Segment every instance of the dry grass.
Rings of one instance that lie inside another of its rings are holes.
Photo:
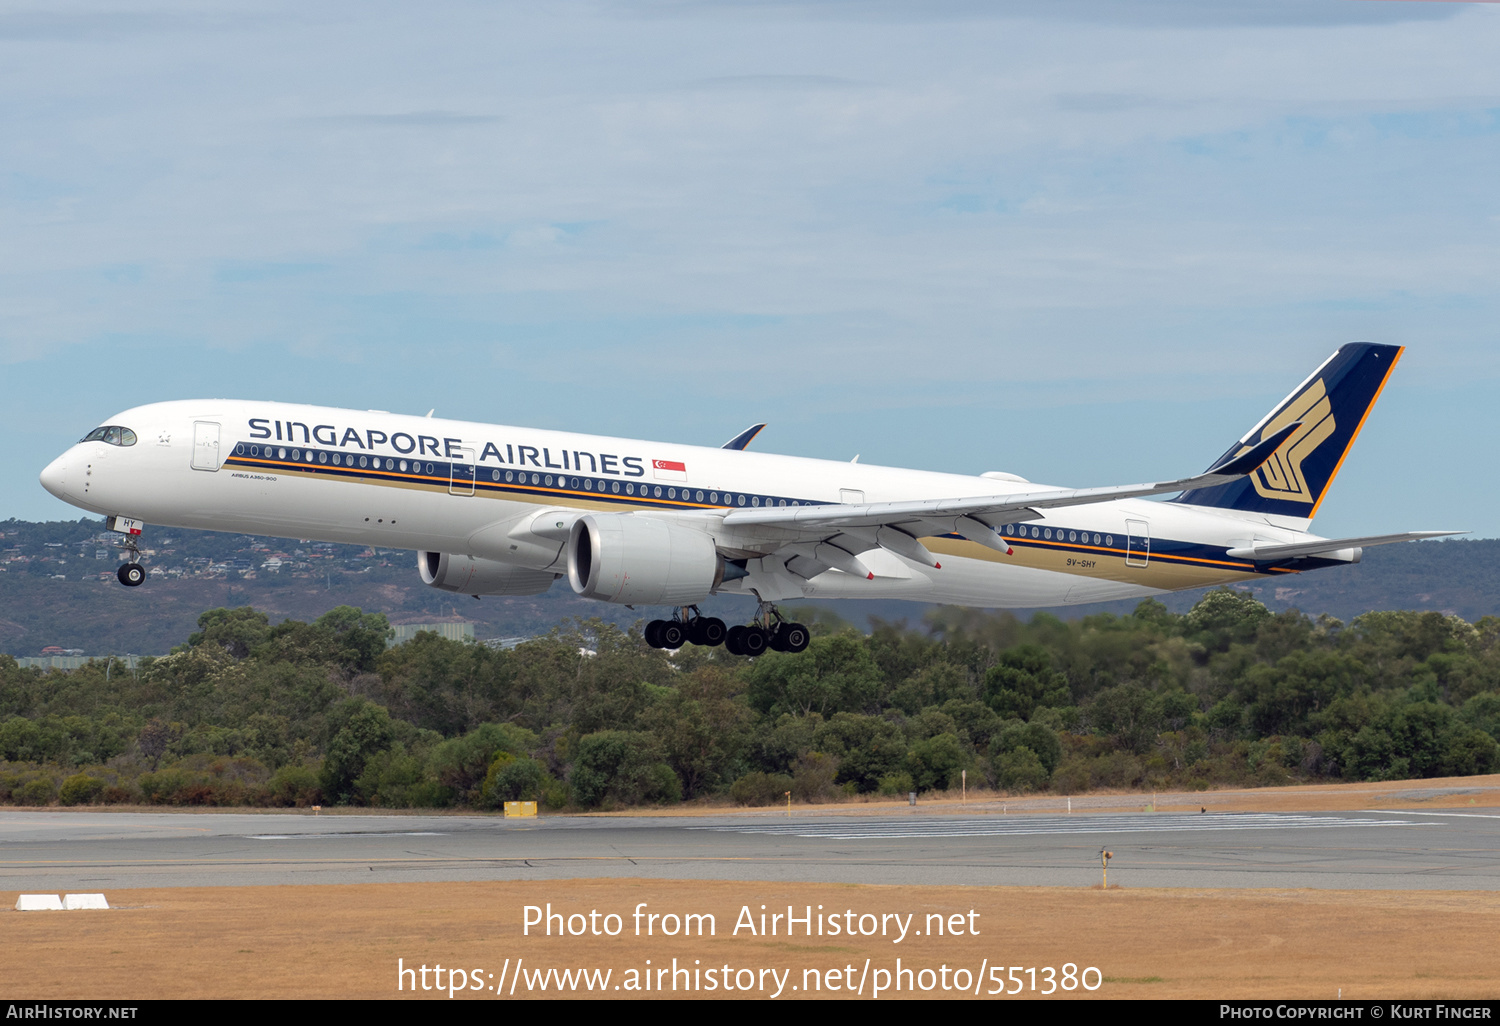
[[[1105,980],[1097,997],[1214,998],[1482,998],[1500,993],[1492,945],[1500,929],[1500,895],[1489,893],[1011,888],[911,887],[598,879],[538,883],[417,884],[132,890],[115,892],[116,908],[108,912],[0,913],[0,977],[10,998],[389,998],[397,995],[397,963],[480,970],[483,983],[522,957],[529,968],[612,968],[611,988],[632,968],[686,966],[793,970],[787,987],[804,984],[803,971],[853,968],[856,982],[867,957],[873,969],[916,968],[1003,966],[1096,966]],[[771,911],[822,905],[824,912],[912,913],[911,931],[922,931],[928,914],[977,914],[978,936],[838,937],[759,937],[731,932],[743,905],[758,917],[762,903]],[[625,931],[619,938],[522,936],[523,905],[550,902],[556,912],[619,912]],[[630,913],[642,901],[650,912],[713,912],[718,927],[714,938],[634,937]]]

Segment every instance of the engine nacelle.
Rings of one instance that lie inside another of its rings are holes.
[[[423,583],[442,590],[471,595],[530,595],[544,593],[560,575],[548,571],[534,570],[466,555],[418,551],[418,567]]]
[[[655,518],[621,514],[595,514],[582,517],[573,524],[568,543],[568,576],[574,591],[585,597],[620,603],[650,605],[689,605],[706,599],[723,580],[725,564],[712,539],[702,532]]]

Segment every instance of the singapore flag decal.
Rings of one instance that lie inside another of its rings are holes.
[[[687,478],[685,463],[667,460],[652,460],[652,467],[655,480],[681,481],[685,482]]]

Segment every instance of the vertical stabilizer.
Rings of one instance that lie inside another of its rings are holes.
[[[1221,465],[1291,424],[1300,422],[1300,427],[1256,471],[1232,483],[1185,492],[1171,502],[1312,520],[1403,350],[1401,346],[1353,343],[1340,348],[1290,395],[1236,443],[1213,466]]]

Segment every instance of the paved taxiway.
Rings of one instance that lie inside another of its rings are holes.
[[[760,812],[707,817],[544,817],[537,820],[415,815],[203,814],[11,811],[0,813],[0,891],[58,891],[135,887],[506,880],[618,877],[951,885],[1087,885],[1098,880],[1100,847],[1111,849],[1110,882],[1132,887],[1294,887],[1366,889],[1500,890],[1500,812],[1177,813],[1095,813],[1075,815],[946,815],[904,810],[878,815],[778,815]]]

